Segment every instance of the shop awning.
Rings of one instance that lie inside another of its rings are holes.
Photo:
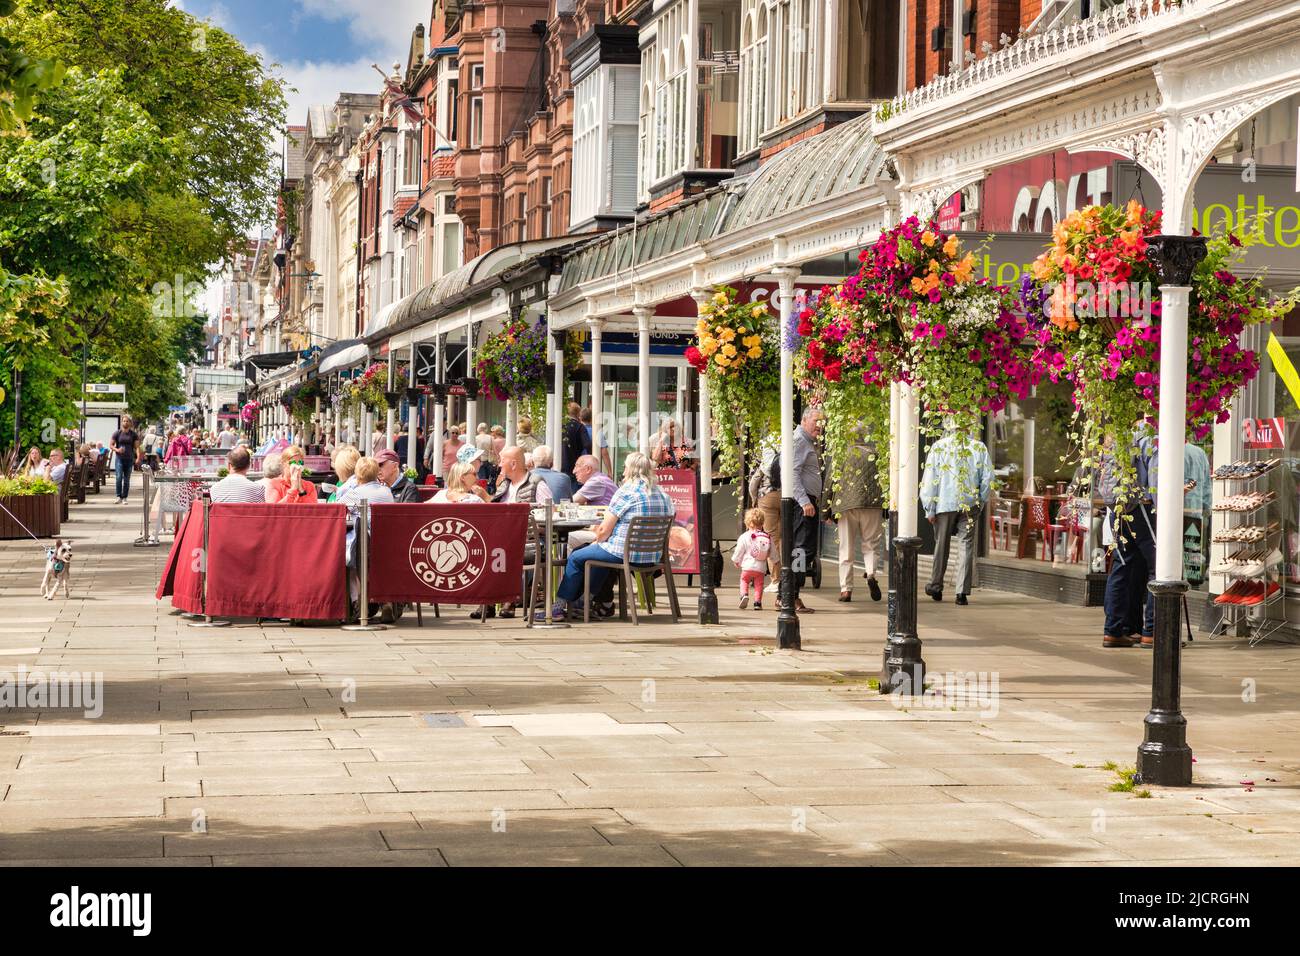
[[[588,282],[624,273],[630,276],[634,269],[697,244],[706,243],[777,220],[803,208],[870,187],[890,178],[885,156],[871,134],[872,115],[866,113],[791,146],[751,175],[731,180],[669,210],[622,227],[584,245],[566,259],[560,282],[560,295]]]
[[[368,349],[364,342],[357,340],[351,340],[344,342],[335,343],[320,353],[317,376],[325,376],[365,361],[368,355]]]
[[[243,361],[242,368],[248,380],[254,381],[258,372],[266,372],[276,370],[295,363],[301,359],[301,352],[294,351],[267,353],[251,356]],[[242,366],[236,366],[237,370]]]

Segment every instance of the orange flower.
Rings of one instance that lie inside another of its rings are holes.
[[[960,241],[956,235],[951,235],[944,244],[943,249],[944,254],[950,258],[956,256],[960,246]]]
[[[1126,225],[1131,226],[1135,226],[1140,224],[1142,220],[1143,206],[1135,199],[1130,199],[1126,208]]]
[[[923,232],[921,239],[924,246],[929,247],[933,246],[937,240],[937,236],[932,232],[927,230]]]
[[[920,294],[925,292],[927,288],[926,282],[919,277],[913,277],[911,281],[912,290],[916,293]]]
[[[959,283],[963,284],[972,280],[975,261],[973,252],[969,252],[952,268],[952,273]]]

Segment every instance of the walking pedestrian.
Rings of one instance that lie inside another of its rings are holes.
[[[746,529],[737,540],[731,559],[740,572],[740,599],[739,608],[743,610],[749,606],[752,592],[753,608],[760,611],[767,563],[772,549],[772,538],[763,530],[764,516],[759,508],[751,508],[746,513],[744,519]]]
[[[816,551],[820,501],[823,493],[823,479],[818,443],[824,426],[825,416],[820,407],[811,406],[805,410],[793,434],[794,452],[794,470],[792,496],[801,508],[801,512],[796,518],[792,547],[793,572],[795,587],[795,611],[802,613],[813,613],[813,609],[806,606],[798,594],[804,584],[813,560],[817,559]]]
[[[123,417],[120,428],[111,435],[110,446],[115,455],[115,471],[117,503],[122,505],[128,499],[131,474],[136,466],[140,455],[139,436],[133,426],[133,421],[129,415]]]
[[[934,527],[935,548],[930,581],[924,591],[936,601],[941,602],[951,540],[955,537],[959,543],[956,605],[967,606],[973,575],[975,534],[981,512],[991,493],[992,481],[992,464],[987,447],[979,440],[958,430],[954,421],[949,418],[945,424],[946,434],[932,446],[927,456],[921,486],[921,496],[927,518]]]
[[[835,485],[834,510],[838,519],[839,601],[851,602],[855,552],[860,543],[868,588],[873,601],[881,601],[881,590],[876,577],[878,549],[883,536],[883,496],[876,463],[876,444],[868,439],[864,428],[859,424],[852,429],[852,442],[847,451],[839,479]]]
[[[1139,630],[1134,631],[1133,610],[1142,594],[1141,588],[1155,578],[1155,502],[1154,445],[1149,435],[1137,434],[1131,449],[1132,463],[1136,478],[1136,489],[1121,503],[1116,492],[1121,471],[1115,455],[1103,455],[1099,493],[1109,508],[1108,519],[1115,542],[1115,548],[1105,588],[1103,647],[1110,648],[1132,647],[1140,643],[1149,647],[1154,645],[1154,598],[1147,589]]]
[[[750,499],[761,512],[764,519],[763,530],[771,537],[772,547],[768,560],[769,575],[772,581],[767,588],[768,593],[777,591],[780,570],[781,538],[781,495],[779,479],[779,449],[774,445],[770,445],[761,453],[759,465],[750,477],[749,488]]]

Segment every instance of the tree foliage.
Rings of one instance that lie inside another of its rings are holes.
[[[0,131],[8,114],[18,134],[0,137],[0,380],[25,363],[23,417],[71,426],[79,420],[81,347],[87,345],[92,379],[125,383],[131,410],[141,419],[157,418],[181,398],[181,364],[203,354],[203,326],[187,291],[208,279],[273,205],[279,177],[273,136],[284,125],[284,93],[261,59],[227,33],[157,0],[0,0]],[[35,98],[32,91],[57,80],[67,67],[58,94]]]

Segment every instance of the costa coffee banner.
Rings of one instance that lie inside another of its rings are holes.
[[[697,472],[690,469],[659,469],[656,473],[660,487],[670,496],[675,508],[675,520],[668,537],[670,565],[675,573],[698,574],[700,567],[700,545],[698,539],[697,502]]]
[[[371,601],[477,605],[520,601],[522,594],[522,569],[530,507],[526,504],[408,504],[374,505],[370,510],[371,534],[369,553],[368,595]]]

